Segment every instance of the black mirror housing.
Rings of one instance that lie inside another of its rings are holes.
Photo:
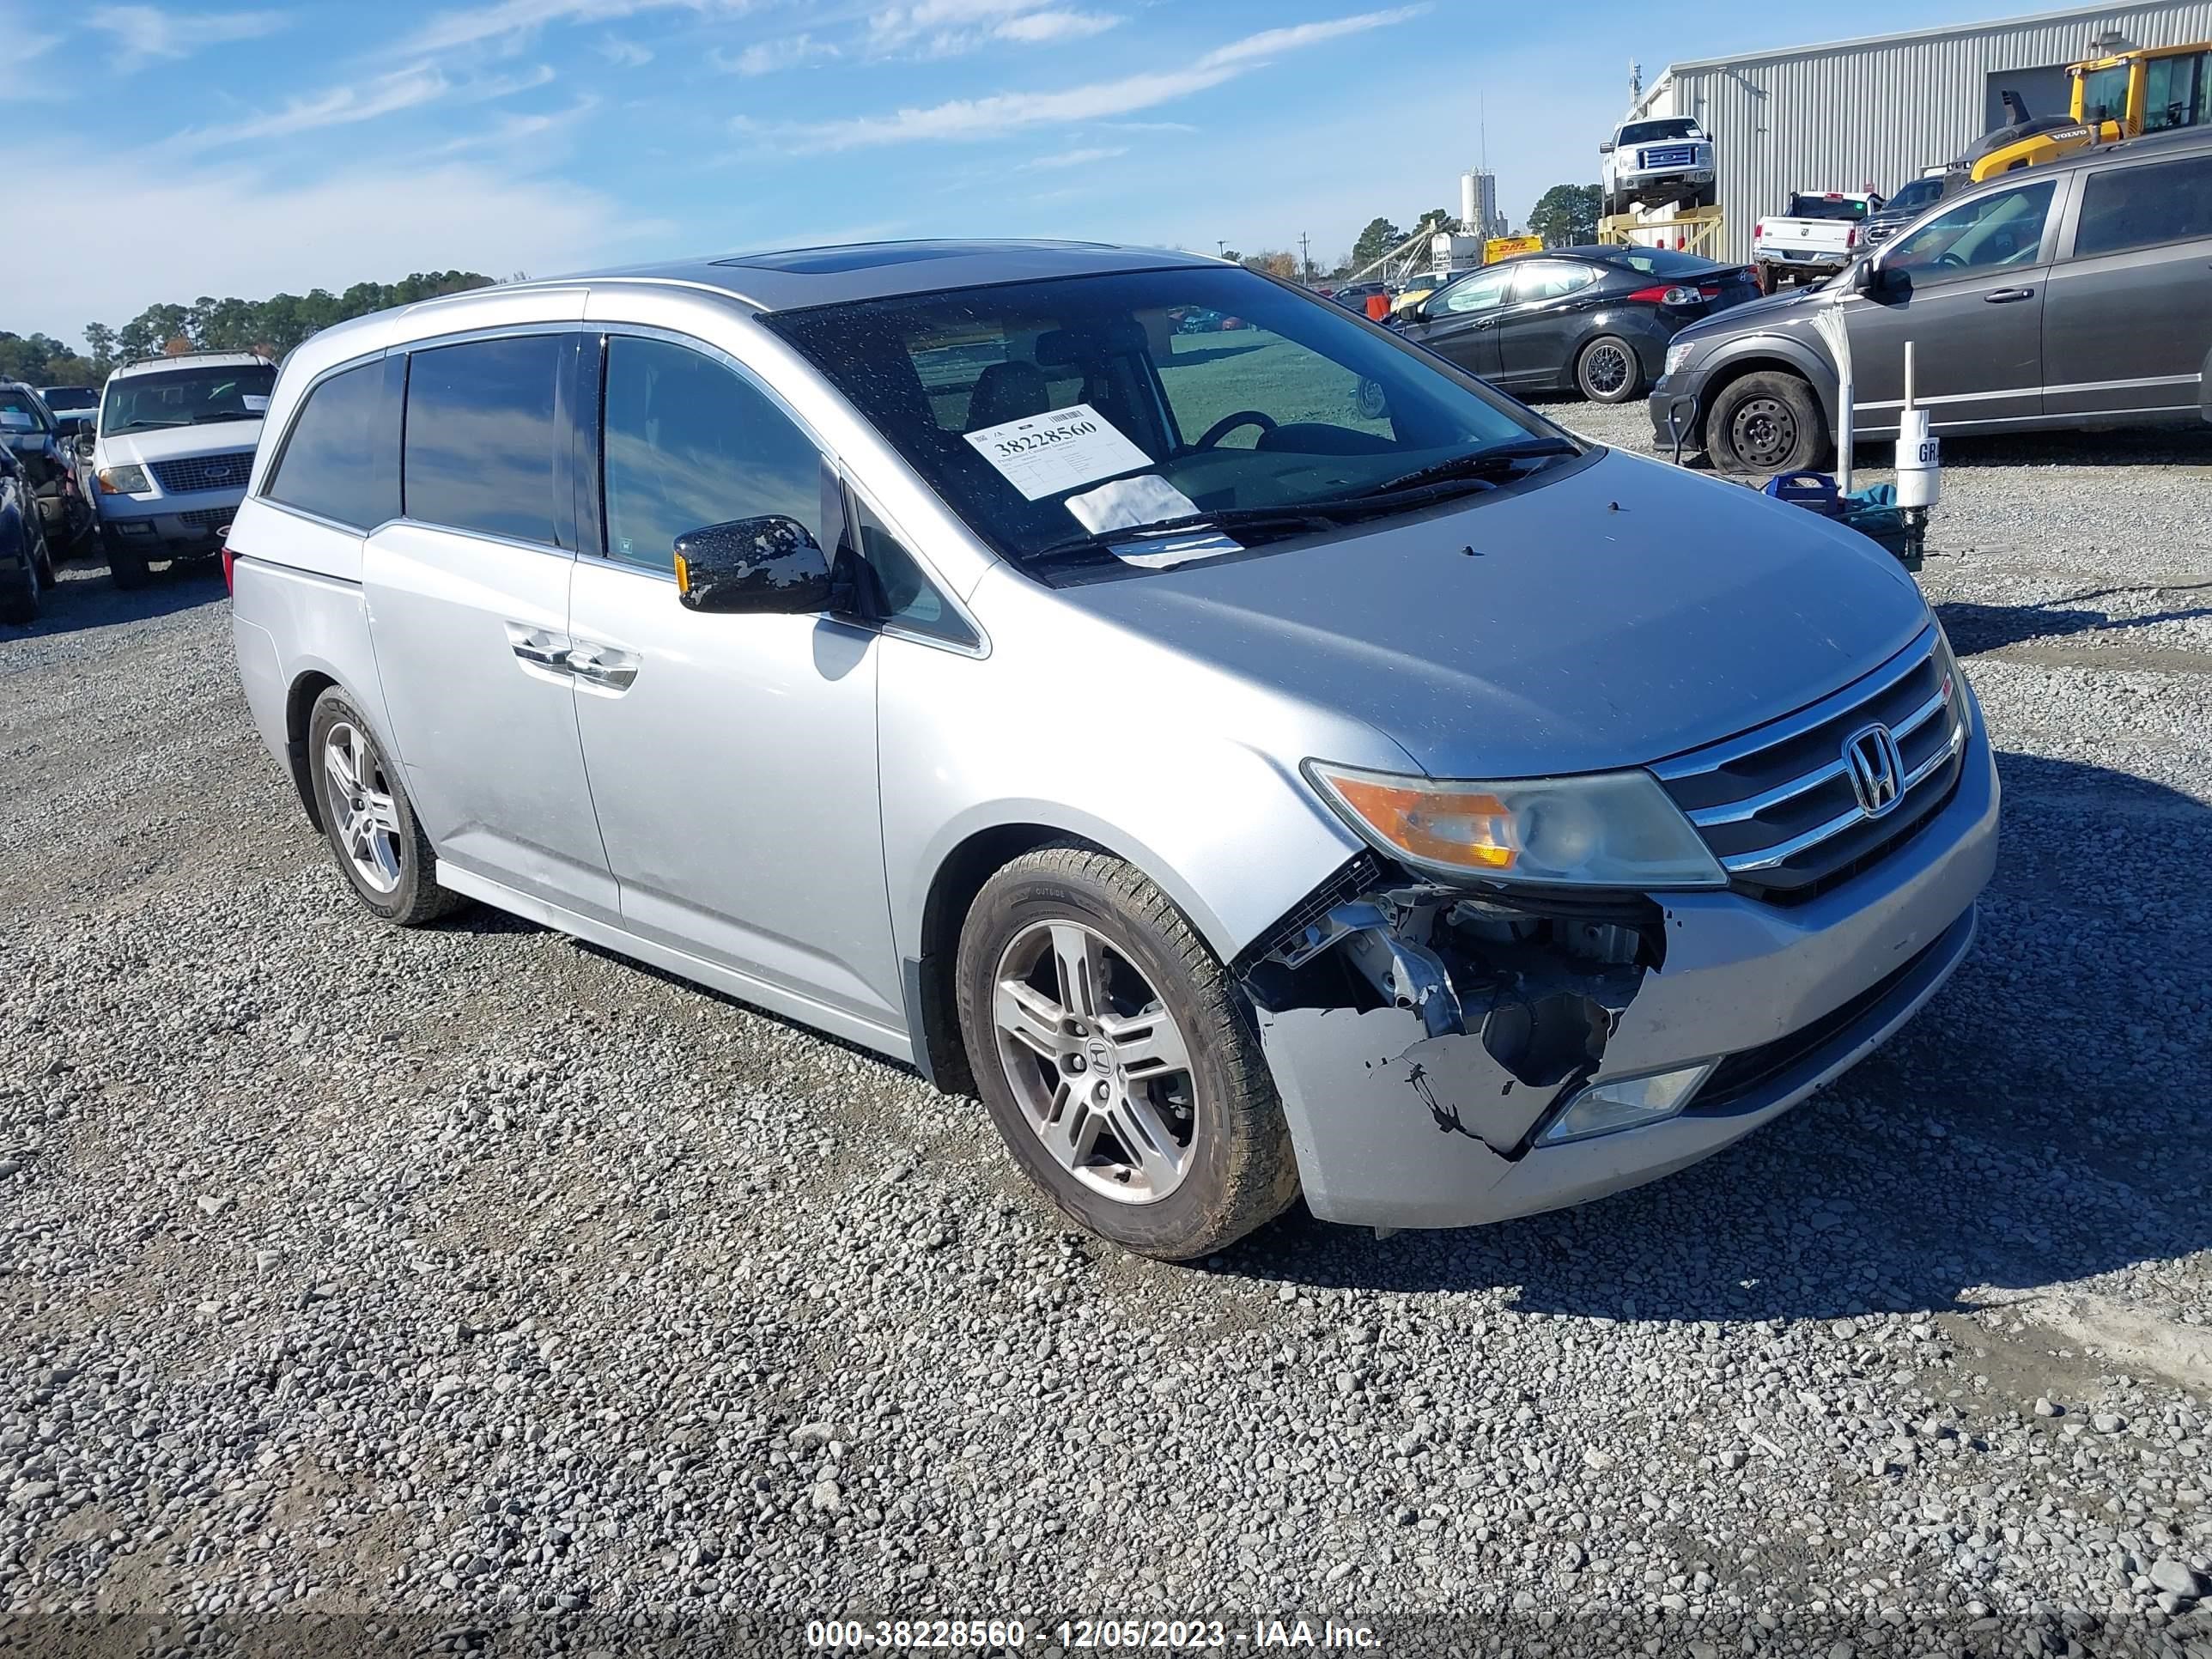
[[[82,416],[57,416],[56,424],[57,435],[64,441],[72,441],[91,429],[91,422]]]
[[[768,515],[699,527],[679,537],[674,544],[675,569],[681,603],[691,610],[714,612],[803,614],[830,609],[832,584],[830,562],[811,532],[797,520],[781,515]]]

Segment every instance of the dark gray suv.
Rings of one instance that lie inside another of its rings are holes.
[[[1671,446],[1675,421],[1687,424],[1686,447],[1705,449],[1723,471],[1765,475],[1814,465],[1832,448],[1837,411],[1837,370],[1815,319],[1832,307],[1847,324],[1855,382],[1855,432],[1861,440],[1894,437],[1903,397],[1904,345],[1916,345],[1916,401],[1929,409],[1936,431],[1948,434],[2162,424],[2212,418],[2212,135],[2196,130],[2104,146],[2056,164],[2006,174],[1942,202],[1821,288],[1750,302],[1678,333],[1648,403],[1656,435]]]

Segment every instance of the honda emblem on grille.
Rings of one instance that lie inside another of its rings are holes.
[[[1903,761],[1895,737],[1887,726],[1876,723],[1856,731],[1846,739],[1841,750],[1859,806],[1868,818],[1877,818],[1894,809],[1902,795],[1904,769]]]

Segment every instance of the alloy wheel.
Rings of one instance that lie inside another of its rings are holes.
[[[1627,352],[1618,345],[1603,342],[1591,348],[1585,359],[1583,374],[1585,388],[1592,396],[1601,399],[1619,394],[1628,382],[1631,370]]]
[[[398,811],[380,751],[371,738],[349,721],[334,723],[325,736],[323,759],[327,809],[337,829],[336,838],[356,877],[372,891],[385,895],[397,890],[404,873]]]
[[[1193,1164],[1195,1084],[1183,1034],[1142,972],[1104,936],[1080,922],[1054,920],[1026,927],[1005,947],[995,974],[993,1015],[1000,1064],[1023,1115],[1050,1156],[1083,1185],[1110,1199],[1133,1205],[1158,1202],[1179,1187]]]

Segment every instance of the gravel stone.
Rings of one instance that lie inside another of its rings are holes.
[[[802,1618],[1019,1611],[1481,1613],[1510,1624],[1483,1650],[1773,1655],[1974,1651],[2206,1652],[2212,1555],[2212,433],[1945,443],[1944,494],[1922,580],[1984,704],[2007,794],[2000,860],[1972,959],[1910,1026],[1834,1085],[1711,1162],[1591,1206],[1467,1232],[1376,1237],[1292,1214],[1201,1267],[1134,1261],[1073,1233],[1013,1175],[979,1105],[935,1093],[910,1072],[518,920],[477,911],[403,934],[362,912],[245,718],[220,579],[186,572],[128,594],[70,564],[39,625],[0,635],[0,1620],[96,1607],[160,1615],[165,1636],[132,1652],[222,1653],[216,1622],[301,1606],[408,1628],[407,1651],[507,1652],[488,1632],[521,1613],[553,1621],[570,1654],[653,1652],[672,1622],[762,1608]],[[1642,406],[1549,411],[1607,441],[1649,451]]]

